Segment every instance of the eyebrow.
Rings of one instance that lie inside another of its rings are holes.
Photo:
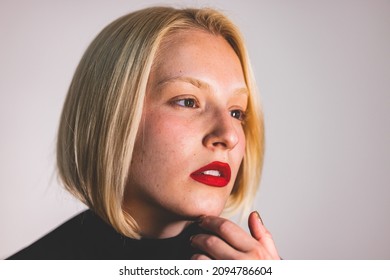
[[[207,90],[211,88],[209,84],[201,80],[192,77],[184,76],[173,76],[175,77],[171,77],[163,79],[157,83],[157,86],[162,86],[168,83],[171,83],[179,81],[179,82],[183,82],[191,84],[196,87],[200,89],[205,89]],[[249,91],[246,86],[235,90],[234,91],[235,94],[240,94],[249,95]]]

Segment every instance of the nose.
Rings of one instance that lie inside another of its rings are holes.
[[[224,112],[226,113],[219,113],[210,120],[209,124],[211,124],[210,128],[208,132],[203,139],[203,145],[212,150],[217,149],[221,149],[230,150],[234,148],[238,144],[239,140],[239,133],[238,129],[242,129],[240,124],[235,124],[235,120],[229,115],[231,114]]]

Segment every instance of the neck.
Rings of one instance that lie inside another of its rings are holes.
[[[179,235],[184,229],[187,226],[192,222],[181,217],[177,217],[160,208],[154,207],[150,205],[146,208],[132,201],[125,206],[125,210],[134,218],[138,225],[140,230],[140,235],[143,237],[160,239],[173,237]]]

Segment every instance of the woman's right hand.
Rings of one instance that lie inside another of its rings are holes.
[[[206,216],[202,217],[199,223],[200,227],[211,232],[213,234],[199,234],[191,237],[191,245],[205,253],[192,255],[192,259],[198,260],[203,259],[216,259],[225,260],[229,259],[266,260],[280,260],[280,258],[271,235],[269,231],[264,226],[258,213],[255,211],[250,214],[248,220],[248,224],[251,234],[249,234],[237,225],[231,221],[220,217],[212,216]]]

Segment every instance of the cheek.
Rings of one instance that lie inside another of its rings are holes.
[[[188,121],[179,118],[168,114],[155,114],[149,113],[147,120],[146,119],[142,128],[142,131],[139,136],[143,154],[153,161],[162,161],[166,162],[171,161],[179,161],[184,159],[191,155],[197,138],[194,132],[195,130]]]
[[[237,175],[242,162],[243,158],[245,154],[246,142],[246,138],[244,133],[242,129],[241,128],[239,135],[239,140],[237,144],[233,150],[231,154],[232,156],[232,160],[234,161],[234,165],[235,173],[233,178],[235,178]]]
[[[237,144],[235,148],[235,153],[237,157],[237,158],[241,158],[241,161],[243,157],[245,152],[246,143],[246,139],[244,131],[242,127],[239,130],[238,135],[238,139],[239,139]]]

